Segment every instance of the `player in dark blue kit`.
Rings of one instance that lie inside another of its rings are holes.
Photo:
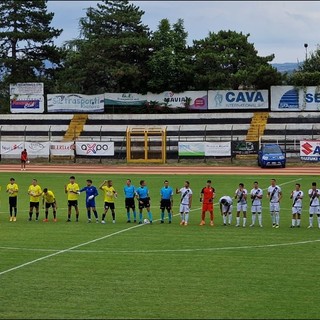
[[[87,186],[79,190],[78,194],[85,191],[86,193],[86,205],[87,211],[88,223],[92,222],[91,221],[91,209],[96,219],[96,222],[99,223],[98,216],[98,214],[96,210],[95,199],[96,196],[98,196],[98,191],[96,187],[92,185],[92,180],[88,179],[87,181],[86,179],[87,185]]]
[[[124,187],[125,201],[125,207],[127,211],[127,223],[129,223],[131,222],[130,215],[130,209],[132,209],[134,221],[136,224],[136,219],[135,200],[135,196],[136,192],[135,187],[131,184],[131,180],[129,179],[127,179],[126,184]]]
[[[151,225],[152,223],[152,214],[150,210],[150,202],[149,191],[144,180],[141,180],[140,183],[140,187],[136,190],[136,194],[139,204],[139,224],[142,224],[143,216],[142,212],[144,207],[147,211],[148,213],[148,217]]]
[[[161,215],[161,223],[164,223],[165,209],[166,209],[168,213],[168,217],[169,223],[170,224],[172,220],[172,214],[171,209],[172,211],[173,197],[173,190],[169,185],[169,184],[168,180],[165,180],[164,183],[164,187],[162,187],[160,191],[161,199],[160,203]]]

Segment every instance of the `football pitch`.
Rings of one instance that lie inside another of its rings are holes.
[[[0,241],[0,318],[7,319],[64,319],[68,318],[95,319],[294,319],[318,319],[320,314],[319,266],[320,230],[314,217],[313,229],[307,229],[309,200],[307,194],[312,182],[320,183],[315,176],[289,175],[199,175],[114,174],[110,175],[94,174],[74,174],[80,187],[85,186],[85,180],[90,178],[97,187],[104,179],[112,179],[119,195],[116,201],[116,223],[112,224],[111,213],[107,215],[106,224],[87,223],[84,194],[79,195],[80,222],[76,223],[73,211],[71,223],[66,223],[67,213],[67,203],[64,187],[72,173],[32,173],[28,172],[1,173]],[[201,215],[200,191],[208,178],[216,190],[215,204],[222,195],[232,195],[242,181],[249,193],[256,179],[264,192],[263,205],[263,228],[256,227],[250,228],[251,218],[249,199],[247,228],[235,228],[236,209],[234,205],[232,226],[223,227],[218,204],[215,205],[215,227],[210,227],[207,213],[206,226],[199,226]],[[127,224],[124,204],[123,187],[127,178],[131,178],[134,185],[138,186],[140,179],[145,179],[150,190],[151,205],[154,221],[152,225]],[[182,187],[185,180],[189,180],[193,195],[193,203],[188,227],[180,226],[178,211],[180,195],[174,195],[173,222],[160,224],[159,192],[166,178],[173,188]],[[42,189],[47,187],[55,193],[58,206],[57,214],[58,222],[53,223],[51,210],[48,223],[41,222],[45,213],[41,206],[39,222],[27,221],[29,200],[27,190],[33,178],[37,178]],[[279,229],[272,228],[266,191],[271,178],[276,178],[283,191]],[[290,194],[298,181],[305,194],[301,227],[291,229],[291,205]],[[19,186],[17,222],[9,222],[8,201],[5,186],[13,175]],[[103,210],[103,196],[100,190],[96,202],[100,218]]]

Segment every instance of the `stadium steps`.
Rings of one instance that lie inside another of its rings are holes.
[[[85,125],[88,118],[88,115],[86,114],[74,114],[72,119],[71,120],[68,128],[63,138],[63,142],[72,141],[78,138],[81,134],[84,128],[84,124]]]
[[[268,120],[269,112],[255,112],[252,118],[250,126],[247,133],[246,140],[247,141],[259,141],[259,137],[263,135]]]

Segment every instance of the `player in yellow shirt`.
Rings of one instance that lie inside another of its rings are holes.
[[[71,208],[73,207],[75,208],[76,216],[76,221],[77,223],[79,218],[78,199],[78,195],[80,194],[79,190],[80,190],[79,186],[75,181],[75,177],[73,176],[72,175],[69,179],[69,184],[65,185],[65,193],[67,194],[68,206],[68,217],[67,222],[70,222],[71,220]]]
[[[42,205],[45,210],[45,220],[44,218],[43,222],[48,222],[48,218],[49,208],[52,207],[53,211],[53,221],[57,223],[56,214],[57,205],[54,193],[46,188],[44,188],[43,191]]]
[[[40,186],[38,184],[37,179],[33,179],[31,184],[28,189],[28,193],[30,197],[30,203],[29,218],[29,222],[30,220],[31,222],[34,209],[35,207],[36,211],[36,221],[38,221],[39,217],[39,206],[40,198],[42,194],[42,190]]]
[[[10,221],[16,221],[17,211],[17,200],[18,190],[19,190],[18,186],[15,182],[15,180],[14,178],[10,178],[10,183],[7,185],[6,190],[6,191],[9,195],[9,207],[10,217]],[[14,215],[13,213],[14,210]]]
[[[103,212],[101,223],[105,224],[105,218],[109,208],[110,208],[112,215],[113,223],[115,223],[115,205],[114,201],[116,197],[117,199],[117,193],[113,186],[113,184],[112,180],[104,180],[104,182],[98,188],[104,191],[105,198],[104,196],[104,214]]]

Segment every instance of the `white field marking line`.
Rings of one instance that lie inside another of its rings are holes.
[[[0,276],[5,274],[16,270],[43,260],[68,252],[70,252],[75,249],[103,240],[130,230],[144,226],[146,224],[140,224],[124,229],[118,231],[99,238],[94,239],[66,249],[60,250],[51,254],[35,259],[17,266],[0,272]],[[191,211],[199,210],[201,208],[198,208],[190,210]],[[152,220],[155,222],[159,221],[161,219],[155,219],[157,220]],[[178,215],[181,213],[173,215],[174,216]]]

